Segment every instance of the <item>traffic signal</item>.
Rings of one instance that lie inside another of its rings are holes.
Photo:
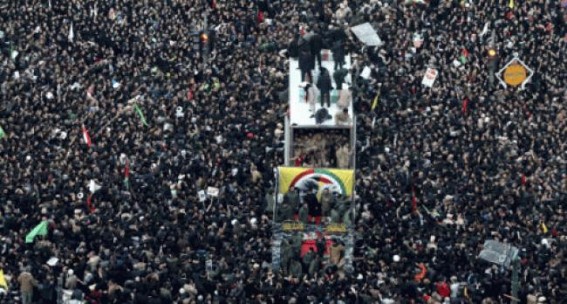
[[[202,44],[207,44],[209,39],[208,36],[209,35],[205,32],[201,32],[199,38]]]
[[[199,32],[199,39],[200,51],[206,53],[213,51],[214,47],[214,31],[206,30],[204,30]]]

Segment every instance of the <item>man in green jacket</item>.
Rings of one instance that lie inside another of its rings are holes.
[[[286,204],[290,206],[293,213],[296,214],[298,210],[300,203],[300,198],[298,193],[296,189],[292,186],[287,193],[285,193],[284,197],[283,204]]]

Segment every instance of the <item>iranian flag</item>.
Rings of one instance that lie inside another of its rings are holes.
[[[91,138],[88,131],[84,125],[82,125],[82,130],[83,138],[87,146],[90,148],[92,144]]]
[[[92,198],[93,194],[91,192],[87,198],[86,204],[89,212],[90,213],[92,214],[93,213],[97,210],[96,209],[92,203]]]
[[[129,187],[129,182],[130,170],[130,166],[129,161],[127,158],[126,161],[124,171],[124,183],[127,188]]]
[[[412,185],[412,199],[411,203],[412,211],[413,212],[415,213],[417,210],[417,198],[415,193],[415,189]]]

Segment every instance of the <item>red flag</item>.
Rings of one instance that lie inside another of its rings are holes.
[[[86,201],[87,207],[90,213],[93,213],[96,209],[92,204],[92,195],[94,194],[89,194],[89,196],[87,198],[87,203]]]
[[[83,138],[88,147],[90,148],[92,144],[92,142],[89,134],[88,131],[84,125],[82,125],[82,128]]]
[[[210,3],[210,4],[211,9],[216,9],[217,7],[217,1],[215,0],[211,0]]]
[[[465,115],[467,114],[468,105],[469,103],[469,99],[467,98],[465,98],[462,103],[462,114]]]
[[[129,160],[126,160],[126,162],[124,170],[124,178],[127,180],[129,177],[130,173]]]
[[[415,195],[415,191],[412,187],[412,212],[416,212],[417,210],[417,199]]]
[[[527,182],[527,179],[525,174],[522,174],[521,181],[522,185],[525,186]]]
[[[260,10],[259,10],[257,15],[257,19],[258,23],[260,23],[264,22],[264,13]]]

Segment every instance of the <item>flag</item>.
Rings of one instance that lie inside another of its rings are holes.
[[[48,223],[47,221],[43,221],[39,224],[31,231],[26,235],[25,240],[26,243],[33,243],[35,237],[39,235],[43,236],[47,235],[48,231]]]
[[[462,114],[465,115],[467,114],[467,111],[469,103],[469,99],[468,98],[464,98],[466,99],[463,99],[462,106]]]
[[[16,61],[16,59],[19,54],[19,53],[16,49],[15,51],[13,44],[10,49],[10,57],[12,61]]]
[[[127,188],[129,185],[129,178],[130,172],[129,161],[127,158],[124,170],[124,183],[126,186]]]
[[[462,64],[466,64],[468,60],[469,54],[470,54],[468,50],[465,48],[463,48],[461,52],[461,56],[459,58]]]
[[[92,198],[93,194],[89,194],[88,198],[87,196],[86,204],[89,211],[89,213],[93,213],[96,209],[92,204]]]
[[[101,185],[98,185],[95,181],[91,179],[88,184],[87,187],[88,185],[89,190],[91,193],[95,193],[97,191],[101,189]]]
[[[420,282],[426,277],[427,269],[423,263],[419,263],[418,266],[420,270],[420,272],[414,276],[414,278],[416,282]]]
[[[417,210],[417,199],[415,194],[415,190],[413,188],[412,190],[412,212],[416,212]]]
[[[82,130],[83,138],[85,142],[86,145],[90,148],[92,144],[91,138],[88,131],[84,125],[82,125]]]
[[[525,174],[522,174],[521,179],[521,183],[524,187],[525,186],[527,182],[527,178]]]
[[[214,91],[218,91],[220,89],[221,85],[219,79],[215,77],[214,79],[213,77],[213,89]],[[261,75],[261,71],[260,69],[260,73]]]
[[[74,42],[74,34],[73,23],[71,23],[70,30],[69,29],[68,39],[70,42]]]
[[[95,87],[93,83],[92,85],[90,85],[87,89],[86,93],[88,98],[94,98],[93,95],[94,95],[94,91]]]
[[[380,92],[378,92],[373,100],[371,107],[371,111],[374,111],[378,104],[380,95]]]
[[[0,139],[4,139],[2,138],[6,137],[6,134],[2,127],[0,127]]]
[[[0,269],[0,287],[5,288],[3,289],[8,290],[8,285],[4,276],[3,270]]]
[[[212,8],[213,10],[217,8],[217,1],[215,0],[211,0],[210,3],[211,10]]]
[[[548,232],[548,228],[547,227],[545,224],[545,223],[542,222],[540,225],[540,227],[543,233],[546,234]]]
[[[258,9],[257,18],[257,22],[259,23],[263,23],[264,21],[264,15],[263,11],[259,10]]]
[[[510,9],[514,9],[515,5],[515,4],[514,0],[510,0],[508,6]]]
[[[139,104],[134,104],[134,108],[137,114],[140,118],[141,121],[144,126],[149,126],[143,113],[141,109],[138,105]]]
[[[421,47],[423,45],[424,39],[423,41],[423,36],[420,35],[422,34],[416,33],[413,36],[413,44],[416,49]]]

